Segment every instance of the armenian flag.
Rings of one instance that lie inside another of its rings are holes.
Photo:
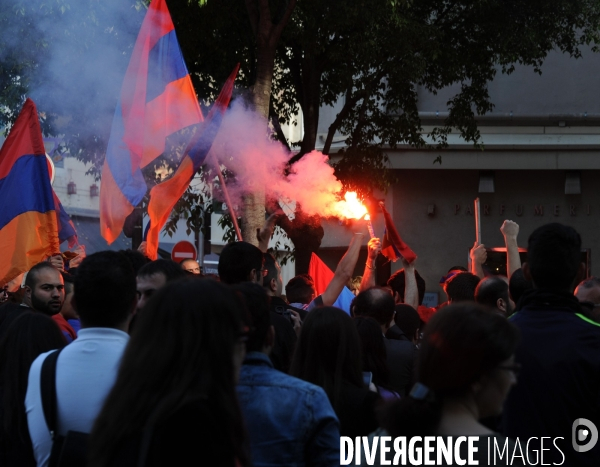
[[[0,151],[0,199],[2,203],[0,215],[0,285],[5,284],[49,256],[60,253],[55,199],[50,180],[50,176],[36,107],[32,99],[27,99],[18,117]]]
[[[166,138],[173,133],[204,120],[178,43],[170,13],[164,0],[153,0],[145,17],[127,69],[115,113],[103,168],[100,201],[101,234],[110,245],[121,232],[126,218],[139,203],[148,191],[141,170],[164,152]]]
[[[223,115],[231,99],[235,79],[239,69],[239,63],[237,65],[225,83],[218,97],[210,111],[202,128],[199,128],[185,150],[185,155],[180,165],[171,178],[153,187],[150,192],[150,198],[148,206],[148,213],[150,221],[146,234],[147,245],[146,250],[146,256],[153,260],[157,259],[159,234],[175,205],[187,189],[196,172],[204,162],[211,148],[220,127]]]
[[[385,233],[383,238],[381,254],[385,256],[388,260],[395,261],[402,257],[409,263],[411,263],[416,260],[417,256],[401,238],[394,224],[391,216],[382,203],[380,205],[384,216],[385,226]]]

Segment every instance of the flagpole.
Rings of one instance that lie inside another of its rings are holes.
[[[221,171],[219,162],[213,152],[211,150],[211,156],[214,164],[217,170],[218,175],[229,212],[231,218],[237,235],[238,241],[243,241],[242,235],[237,221],[237,217],[233,209],[233,206],[231,202],[224,178]]]
[[[480,201],[477,197],[474,201],[475,221],[476,235],[476,239],[477,245],[481,245],[481,230],[480,209]]]

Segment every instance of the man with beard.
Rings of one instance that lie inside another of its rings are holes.
[[[24,304],[34,310],[45,314],[51,316],[60,312],[65,299],[64,282],[60,271],[49,262],[41,262],[34,266],[27,274],[25,281],[25,291]]]
[[[81,328],[76,339],[57,353],[53,351],[43,353],[36,358],[30,367],[25,404],[28,427],[37,465],[43,467],[48,465],[54,441],[47,424],[42,399],[41,378],[43,362],[52,355],[55,360],[56,435],[66,436],[69,431],[90,433],[96,418],[116,378],[121,358],[129,339],[127,330],[137,304],[135,271],[125,255],[112,251],[102,251],[86,257],[80,265],[74,278],[74,291],[70,302],[81,320]]]

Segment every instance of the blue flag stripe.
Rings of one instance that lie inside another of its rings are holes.
[[[174,30],[160,38],[150,52],[148,60],[148,69],[146,95],[146,102],[149,102],[162,94],[169,83],[185,77],[188,73]]]
[[[107,151],[111,156],[106,158],[106,162],[108,165],[116,183],[132,206],[137,206],[144,196],[147,190],[147,186],[139,167],[133,174],[131,169],[132,165],[129,149],[123,140],[124,136],[124,126],[122,116],[121,104],[119,99],[115,112],[110,136]]]
[[[55,209],[47,163],[45,156],[41,155],[26,155],[17,159],[8,175],[0,180],[0,197],[3,207],[0,211],[0,230],[14,218],[26,212],[33,211],[44,213]]]

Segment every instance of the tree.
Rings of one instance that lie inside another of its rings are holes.
[[[46,135],[64,135],[63,152],[68,148],[71,154],[86,162],[92,162],[95,168],[101,168],[123,75],[143,17],[143,6],[139,0],[107,0],[100,2],[93,0],[57,0],[53,2],[38,0],[19,0],[0,4],[0,126],[10,125],[17,116],[26,96],[34,98],[42,119],[42,129]]]
[[[404,1],[330,0],[326,2],[315,0],[225,0],[200,2],[168,1],[181,45],[199,96],[211,103],[235,63],[242,62],[239,85],[263,115],[268,114],[276,133],[280,123],[290,122],[299,109],[303,113],[304,138],[298,143],[299,152],[290,159],[290,165],[315,148],[320,108],[342,99],[344,104],[328,129],[323,152],[329,154],[334,137],[344,138],[346,145],[336,166],[338,176],[346,186],[356,189],[366,198],[374,188],[386,188],[394,178],[386,168],[385,150],[406,143],[420,148],[426,146],[418,111],[418,88],[433,92],[457,84],[460,90],[448,103],[449,115],[431,135],[439,147],[445,147],[447,134],[455,127],[467,141],[478,142],[477,117],[493,109],[486,87],[498,72],[511,73],[515,64],[529,65],[538,71],[548,52],[556,48],[578,58],[581,45],[598,43],[600,9],[596,2],[588,0],[492,0],[483,2],[428,0],[417,2]],[[22,61],[17,48],[0,75],[11,87],[3,87],[2,97],[10,101],[10,94],[18,95],[37,78],[39,54],[24,52]],[[73,129],[66,137],[80,147],[80,157],[100,163],[102,156],[103,131],[110,126],[93,118],[87,121],[94,131],[86,131],[93,137],[83,139]],[[321,242],[318,222],[315,229],[300,229],[290,224],[284,225],[295,244],[299,258],[306,259]],[[259,208],[247,227],[245,239],[252,241],[254,229],[262,214]],[[101,8],[86,2],[80,8],[95,11]],[[109,35],[112,41],[124,45],[129,41]],[[42,50],[46,43],[33,43],[33,50]],[[91,28],[89,33],[99,34],[105,29]],[[86,54],[81,44],[76,44],[78,53]],[[187,201],[185,197],[179,207],[185,209]],[[6,108],[13,112],[16,107],[9,103]],[[85,119],[74,109],[77,120]],[[54,104],[46,106],[50,116]],[[104,26],[110,18],[97,22]]]
[[[467,0],[448,2],[440,0],[375,2],[364,0],[342,1],[299,0],[278,42],[271,96],[270,116],[276,130],[279,122],[288,122],[302,109],[305,137],[298,143],[300,151],[290,159],[290,165],[315,148],[320,108],[343,99],[344,105],[330,126],[325,140],[323,152],[329,154],[334,137],[343,137],[347,146],[336,165],[338,177],[350,188],[359,190],[365,198],[376,188],[385,189],[394,178],[386,168],[385,150],[407,143],[416,147],[426,146],[418,110],[418,87],[434,93],[450,85],[459,84],[459,91],[448,103],[449,115],[431,135],[440,149],[446,146],[447,134],[456,128],[467,141],[478,143],[477,117],[494,108],[486,87],[498,72],[511,73],[516,63],[532,66],[538,72],[548,52],[556,48],[578,58],[581,45],[597,42],[600,23],[600,7],[593,1],[556,0],[551,2],[522,0],[474,2]],[[219,68],[218,61],[235,56],[244,63],[244,86],[252,87],[257,75],[257,59],[250,18],[237,2],[211,2],[192,13],[208,40],[196,39],[209,49],[187,48],[193,62],[191,69],[204,80]],[[294,238],[297,254],[304,259],[319,245],[322,228],[296,230],[287,222],[287,233]],[[180,32],[180,40],[186,50],[187,36]]]
[[[334,135],[342,133],[350,149],[359,150],[389,147],[405,142],[420,148],[425,145],[419,120],[417,86],[433,92],[454,84],[460,84],[460,91],[448,102],[449,116],[433,135],[442,146],[450,129],[457,128],[467,141],[478,142],[476,117],[493,109],[486,87],[498,72],[511,73],[516,63],[533,66],[537,72],[548,52],[557,48],[578,58],[581,45],[597,42],[600,25],[600,7],[593,1],[493,1],[487,2],[426,0],[421,2],[373,2],[357,0],[352,2],[306,0],[299,3],[281,42],[278,65],[288,70],[274,85],[275,107],[283,121],[288,121],[292,112],[299,107],[303,111],[305,131],[297,159],[314,148],[320,106],[330,105],[343,96],[344,105],[329,129],[323,152],[329,154]]]
[[[214,84],[223,82],[225,76],[222,64],[215,63],[215,50],[218,57],[231,68],[236,61],[228,57],[235,57],[245,65],[241,73],[242,79],[248,90],[247,99],[253,104],[255,111],[266,119],[269,115],[272,82],[275,68],[275,56],[280,37],[295,7],[296,0],[285,0],[274,2],[276,8],[272,9],[268,0],[246,0],[244,5],[234,2],[200,2],[200,9],[190,15],[192,9],[179,2],[168,2],[178,33],[184,55],[192,58],[192,63],[188,63],[191,72],[195,74],[194,82],[201,96],[213,96],[215,91]],[[257,244],[256,229],[263,225],[265,213],[265,191],[258,183],[251,192],[244,196],[242,211],[242,235],[246,241]],[[216,66],[215,73],[205,67],[206,62]],[[236,49],[225,49],[230,44]],[[205,83],[211,83],[208,90]],[[265,135],[268,130],[265,124]]]

